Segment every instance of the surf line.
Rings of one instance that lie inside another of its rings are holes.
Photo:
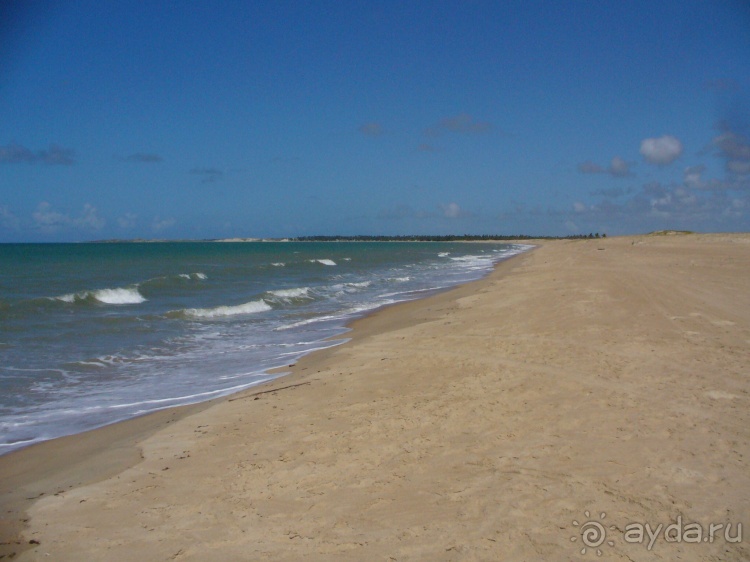
[[[228,401],[232,401],[250,398],[251,397],[257,397],[258,395],[270,393],[299,386],[311,384],[312,381],[305,382],[289,385],[282,387],[257,392],[244,396],[234,398],[230,398]]]

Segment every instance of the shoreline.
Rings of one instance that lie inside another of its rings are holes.
[[[10,453],[48,440],[80,433],[137,417],[166,408],[195,404],[232,394],[259,384],[261,379],[269,379],[265,373],[275,374],[283,371],[283,367],[296,355],[301,355],[315,350],[323,335],[314,333],[298,344],[281,349],[276,353],[265,354],[259,353],[252,354],[250,359],[260,370],[253,369],[240,378],[234,373],[225,373],[221,368],[205,364],[199,368],[192,367],[196,380],[188,379],[192,386],[182,382],[180,389],[165,386],[157,395],[138,395],[104,404],[94,417],[83,418],[87,414],[68,414],[79,408],[96,410],[100,408],[100,401],[88,400],[85,404],[79,397],[68,404],[67,408],[50,403],[41,402],[39,412],[22,421],[20,430],[15,428],[14,418],[7,418],[8,432],[0,446],[0,457]],[[473,271],[477,267],[468,267],[463,271],[454,271],[452,267],[445,266],[445,277],[437,276],[437,288],[421,288],[405,282],[406,287],[388,288],[389,293],[368,295],[366,289],[376,278],[363,277],[364,282],[355,284],[358,293],[361,287],[364,301],[348,301],[339,297],[350,290],[315,284],[310,287],[294,288],[291,294],[284,279],[278,287],[276,278],[262,290],[246,297],[257,299],[251,303],[236,304],[231,296],[227,297],[228,306],[222,305],[211,308],[219,303],[208,301],[209,308],[204,310],[198,302],[171,310],[167,307],[162,309],[152,307],[152,313],[160,315],[161,320],[177,316],[182,321],[211,321],[217,318],[230,317],[236,314],[245,314],[274,309],[285,309],[298,297],[307,304],[313,304],[313,311],[298,318],[291,314],[286,324],[264,329],[266,333],[264,344],[280,340],[271,335],[278,329],[299,328],[305,331],[307,323],[314,327],[322,319],[329,328],[326,334],[345,333],[348,329],[348,324],[358,317],[365,316],[389,301],[396,304],[410,300],[419,299],[444,290],[449,290],[458,282],[451,276],[469,277],[486,276],[492,271],[493,263],[506,258],[492,253],[497,252],[508,253],[522,251],[532,245],[493,242],[498,250],[481,250],[483,261],[479,274]],[[160,277],[148,277],[147,273],[139,282],[127,281],[109,283],[114,289],[108,288],[80,289],[87,286],[84,281],[75,288],[67,287],[59,290],[60,296],[40,296],[34,297],[59,304],[61,300],[67,305],[80,304],[86,300],[102,305],[139,304],[153,299],[151,286],[154,281],[159,282]],[[80,362],[77,357],[69,357],[73,374],[84,364],[84,371],[106,364],[111,359],[105,355]],[[333,299],[334,306],[323,314],[314,311],[318,301],[328,300]],[[219,380],[226,374],[227,384],[202,384],[202,381],[211,380],[216,377],[205,378],[208,372],[215,373]],[[206,274],[201,272],[192,274],[175,274],[193,281],[206,279]],[[23,366],[28,362],[19,355],[11,359],[10,366],[17,364]],[[401,277],[387,280],[394,282],[411,281],[410,277]],[[238,356],[237,361],[248,365],[247,353],[243,358]],[[207,362],[212,362],[211,353],[201,353]],[[57,358],[53,356],[47,359],[45,365],[52,365]],[[313,260],[308,261],[330,262],[324,265],[337,265],[329,260]],[[79,328],[70,328],[69,333],[74,334]],[[53,422],[42,421],[45,416],[49,417]],[[334,295],[329,294],[327,290],[340,292]],[[144,396],[154,399],[140,401]],[[75,349],[75,341],[68,345]],[[89,396],[85,389],[81,396]],[[128,390],[114,386],[119,391]],[[248,315],[237,318],[253,318]],[[82,380],[88,380],[84,372]],[[463,279],[459,283],[471,282]],[[138,291],[145,291],[145,297]],[[247,338],[242,333],[239,338]],[[8,405],[13,408],[13,400]],[[159,367],[152,364],[151,369]],[[343,260],[352,260],[348,256]],[[143,306],[152,306],[148,302]],[[176,381],[183,380],[175,376]],[[128,292],[126,296],[119,294]],[[452,263],[445,259],[446,264]]]
[[[646,236],[550,242],[498,264],[488,276],[426,298],[382,308],[352,323],[349,342],[302,357],[287,376],[179,414],[169,410],[95,430],[93,451],[109,429],[164,413],[158,429],[145,422],[140,436],[110,436],[107,450],[123,454],[93,483],[52,491],[25,505],[30,516],[20,560],[45,559],[47,552],[62,560],[115,558],[119,560],[224,558],[311,559],[568,559],[581,549],[571,544],[571,520],[582,520],[584,510],[606,513],[608,522],[644,521],[667,525],[679,515],[687,521],[750,523],[750,480],[744,460],[750,452],[746,347],[750,339],[750,236],[726,234],[650,238]],[[658,545],[666,559],[746,559],[750,554],[745,544]],[[71,481],[85,482],[84,464],[104,463],[110,452],[70,469]],[[614,554],[641,557],[643,545],[624,545],[621,536]],[[56,460],[51,449],[35,461],[54,474]],[[60,441],[54,440],[0,457],[0,476],[4,476],[3,458]],[[137,441],[140,459],[128,453]]]
[[[495,263],[492,270],[483,277],[460,285],[440,289],[424,297],[383,305],[347,322],[344,327],[346,331],[327,339],[331,340],[344,339],[348,341],[337,345],[313,351],[301,357],[296,363],[267,370],[268,374],[288,373],[282,376],[227,395],[196,403],[172,406],[77,433],[58,437],[31,444],[0,455],[0,557],[29,549],[22,539],[26,511],[40,498],[61,493],[110,478],[135,465],[144,458],[138,444],[145,439],[175,422],[223,402],[237,400],[260,393],[269,393],[295,384],[301,373],[325,358],[327,353],[360,337],[361,326],[385,310],[422,302],[483,281],[495,274],[502,265],[534,251],[541,242],[537,240],[533,242],[519,241],[489,241],[485,243],[533,245],[530,249]]]

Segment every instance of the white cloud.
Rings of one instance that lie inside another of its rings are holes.
[[[611,162],[608,170],[610,174],[616,177],[627,177],[631,175],[630,169],[630,164],[618,156],[615,156]]]
[[[69,226],[71,223],[71,218],[67,215],[54,211],[52,211],[51,206],[48,202],[41,202],[38,206],[36,211],[32,215],[35,225],[39,228],[45,230],[56,230],[62,227]]]
[[[701,165],[687,167],[684,172],[684,183],[687,187],[695,189],[703,187],[702,175],[705,170],[705,166]]]
[[[589,174],[608,174],[614,177],[625,178],[633,175],[630,169],[632,163],[626,161],[618,156],[612,158],[609,167],[605,168],[593,162],[588,161],[578,164],[577,168],[580,173]]]
[[[87,202],[84,206],[82,213],[79,217],[72,217],[66,214],[54,211],[48,202],[42,201],[32,215],[35,227],[44,231],[53,232],[65,228],[74,228],[88,230],[99,230],[105,226],[106,220],[98,215],[96,208]]]
[[[459,205],[454,202],[452,202],[441,206],[443,211],[443,215],[448,218],[457,218],[465,214],[462,210]]]
[[[718,148],[718,152],[721,157],[725,159],[727,172],[736,176],[745,176],[750,175],[750,141],[743,136],[733,131],[725,124],[719,124],[723,133],[713,139],[713,144]]]
[[[678,158],[683,153],[683,146],[680,140],[673,136],[669,135],[665,135],[661,137],[644,139],[641,143],[640,152],[647,161],[653,164],[660,165],[665,165],[669,164]]]
[[[99,230],[105,226],[106,220],[98,215],[96,208],[87,203],[84,207],[83,213],[81,217],[73,220],[74,226],[86,229]]]
[[[152,222],[152,228],[154,232],[158,232],[171,227],[176,223],[175,219],[169,218],[162,219],[156,215]]]
[[[578,202],[574,202],[573,207],[573,208],[576,213],[580,213],[584,212],[588,210],[588,208],[584,203]]]
[[[373,136],[371,137],[379,136],[383,134],[383,128],[381,124],[376,122],[370,122],[362,125],[358,128],[359,132],[367,136]]]
[[[706,179],[703,176],[706,169],[705,165],[690,166],[684,170],[683,181],[683,185],[689,189],[711,191],[719,192],[731,190],[746,190],[748,186],[748,181],[741,173],[735,172],[733,177],[722,180],[716,178]]]
[[[122,217],[117,218],[118,225],[122,228],[133,228],[136,223],[137,215],[132,213],[126,213]]]

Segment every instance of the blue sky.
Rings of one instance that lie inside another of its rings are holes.
[[[742,1],[593,1],[322,2],[62,1],[4,2],[0,8],[0,241],[70,241],[112,238],[169,238],[274,237],[318,234],[519,233],[559,235],[594,232],[623,234],[670,228],[706,231],[750,230],[750,4]]]

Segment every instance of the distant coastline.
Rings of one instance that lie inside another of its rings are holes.
[[[215,239],[145,239],[141,238],[129,239],[108,239],[87,241],[81,243],[186,243],[207,242],[230,243],[265,242],[424,242],[493,241],[504,242],[522,240],[565,240],[606,238],[607,234],[592,233],[588,234],[561,236],[520,235],[396,235],[392,236],[384,235],[354,235],[350,236],[336,235],[322,235],[276,238],[239,237]]]

